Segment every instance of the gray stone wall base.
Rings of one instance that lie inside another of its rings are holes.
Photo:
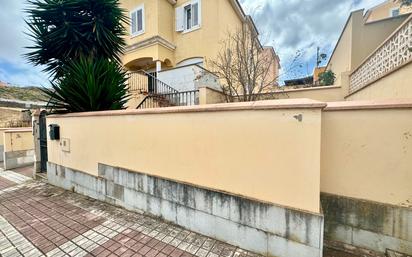
[[[48,162],[47,172],[49,183],[99,200],[104,201],[136,211],[144,212],[157,216],[191,230],[267,256],[290,257],[321,257],[323,242],[323,216],[261,202],[195,186],[124,169],[99,164],[99,176],[97,177],[78,171]]]
[[[3,153],[4,163],[4,169],[8,170],[11,169],[22,167],[30,165],[34,163],[34,150],[22,150],[24,151],[5,152]]]
[[[394,252],[412,256],[412,208],[391,205],[327,194],[321,194],[321,202],[325,217],[325,239],[330,242],[336,242],[342,245],[349,245],[360,249],[369,250],[380,255]]]
[[[0,145],[0,162],[3,162],[4,160],[4,145]]]

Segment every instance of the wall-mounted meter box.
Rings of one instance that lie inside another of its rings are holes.
[[[60,129],[59,125],[55,124],[50,124],[49,127],[49,134],[50,140],[59,140],[60,138]]]

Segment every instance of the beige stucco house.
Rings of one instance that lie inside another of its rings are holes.
[[[196,91],[197,87],[194,81],[201,72],[207,72],[209,60],[213,60],[222,48],[222,41],[227,40],[228,33],[243,26],[250,28],[255,33],[259,33],[251,17],[246,14],[237,0],[131,0],[121,0],[123,8],[129,12],[131,22],[127,26],[130,34],[126,36],[127,47],[122,60],[125,67],[131,72],[142,71],[146,72],[143,76],[135,74],[131,80],[133,89],[143,91],[153,91],[157,90],[160,83],[162,88],[160,94],[175,94],[179,92]],[[274,78],[278,77],[279,69],[279,59],[272,47],[262,47],[262,52],[275,56],[271,70]],[[142,98],[136,97],[134,102],[129,105],[134,108],[141,102]],[[189,105],[196,104],[197,96],[193,95],[189,101]],[[213,86],[218,89],[218,83]]]
[[[412,8],[407,6],[401,6],[400,2],[391,0],[389,1],[385,1],[382,3],[368,10],[365,15],[365,18],[367,22],[372,22],[381,20],[398,16],[410,13],[412,12]]]

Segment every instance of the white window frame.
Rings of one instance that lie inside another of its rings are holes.
[[[390,17],[396,17],[400,15],[400,8],[398,7],[393,7],[395,8],[391,8],[389,12]],[[393,11],[397,11],[396,10],[398,11],[398,15],[394,16],[396,15],[393,15]]]
[[[184,28],[183,33],[187,33],[201,28],[201,15],[202,11],[201,4],[201,0],[192,0],[194,1],[190,1],[182,6],[183,13],[183,17],[184,21],[183,20]],[[186,9],[189,5],[191,7],[191,11],[192,19],[191,18],[192,23],[189,29],[187,27],[188,23],[187,25]],[[197,25],[193,25],[194,19],[194,12],[192,6],[196,4],[198,4],[198,23]]]
[[[144,4],[142,4],[138,6],[130,12],[130,19],[132,20],[132,17],[133,13],[136,13],[137,16],[137,13],[140,9],[142,12],[142,30],[138,30],[134,33],[133,34],[132,22],[130,24],[130,34],[132,38],[143,34],[145,33],[145,11]],[[138,29],[138,24],[136,24],[136,29]]]

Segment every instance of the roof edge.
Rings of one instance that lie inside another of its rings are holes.
[[[352,11],[349,16],[344,26],[340,35],[332,52],[329,58],[328,62],[325,67],[328,69],[331,61],[343,36],[343,35],[347,28],[349,23],[350,22],[352,18],[355,13],[362,12],[362,17],[363,15],[364,9],[357,9],[359,10]]]
[[[63,114],[56,114],[47,116],[47,118],[59,118],[82,117],[116,116],[131,115],[141,115],[175,113],[194,113],[211,112],[234,111],[259,110],[300,109],[322,109],[326,107],[327,103],[309,99],[303,98],[301,99],[292,99],[272,100],[251,102],[229,103],[214,104],[190,106],[171,107],[147,109],[135,109],[107,111],[88,112]]]

